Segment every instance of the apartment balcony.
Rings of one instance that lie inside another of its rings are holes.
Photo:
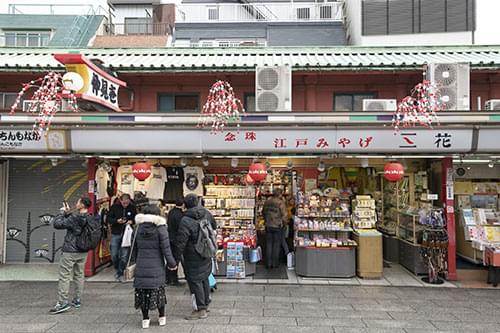
[[[274,2],[264,3],[226,4],[182,4],[177,6],[176,11],[176,22],[189,23],[219,23],[242,22],[336,22],[343,21],[343,1],[321,3],[313,2],[302,2],[278,3]]]

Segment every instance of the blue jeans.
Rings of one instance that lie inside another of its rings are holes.
[[[122,235],[118,235],[112,234],[111,241],[111,249],[112,261],[115,269],[118,276],[122,276],[127,264],[129,252],[130,248],[121,246],[122,240]]]

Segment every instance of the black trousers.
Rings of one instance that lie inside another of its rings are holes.
[[[279,257],[282,244],[283,240],[281,228],[266,227],[266,267],[279,267]]]
[[[201,281],[194,281],[187,279],[188,284],[191,294],[194,294],[198,310],[206,310],[210,302],[210,288],[208,278]]]

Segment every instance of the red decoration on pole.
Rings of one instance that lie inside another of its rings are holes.
[[[441,96],[439,86],[435,83],[424,80],[423,82],[416,85],[412,90],[410,96],[407,96],[401,100],[393,116],[392,125],[395,131],[395,134],[402,128],[416,127],[418,125],[429,128],[432,128],[433,121],[438,122],[437,112],[444,110],[445,106],[441,101]]]
[[[216,134],[223,131],[225,126],[231,121],[237,122],[237,126],[239,129],[240,114],[245,112],[243,105],[239,99],[235,95],[232,87],[228,82],[219,80],[212,85],[206,102],[202,109],[198,127],[203,128],[211,124],[211,133]]]
[[[15,112],[22,98],[30,88],[38,88],[33,95],[28,110],[24,111],[38,115],[33,126],[33,128],[40,138],[42,133],[50,128],[51,121],[54,115],[63,108],[63,102],[66,98],[69,108],[73,111],[77,112],[77,103],[75,95],[64,87],[63,78],[61,74],[54,72],[49,72],[42,78],[30,81],[29,83],[23,83],[23,88],[18,94],[15,102],[11,107],[11,114]]]
[[[404,175],[404,167],[400,163],[393,162],[386,164],[384,167],[384,178],[389,181],[392,182],[396,182],[402,179]]]
[[[138,162],[134,164],[132,168],[132,172],[135,178],[141,181],[146,180],[151,174],[151,167],[148,163],[144,162]]]
[[[266,178],[267,174],[267,169],[265,165],[261,163],[255,163],[250,165],[248,174],[251,178],[253,181],[258,182],[262,181]]]
[[[247,185],[252,185],[254,183],[254,179],[248,174],[244,177],[244,183]]]

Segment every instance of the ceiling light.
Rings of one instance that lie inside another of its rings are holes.
[[[489,168],[493,168],[494,166],[494,162],[492,159],[490,162],[489,160],[488,166]]]
[[[180,165],[183,167],[187,166],[188,162],[186,158],[182,157],[184,158],[181,158]]]
[[[292,160],[288,160],[287,163],[287,169],[292,169],[293,167],[293,162]]]
[[[237,167],[239,162],[238,158],[232,158],[231,161],[231,166],[232,168],[236,168]]]
[[[55,167],[58,165],[58,159],[56,158],[51,158],[50,160],[51,162],[51,164],[54,168]]]
[[[360,160],[360,164],[362,168],[367,168],[369,166],[369,162],[368,158],[361,158]]]
[[[325,162],[321,160],[320,161],[318,165],[317,170],[320,172],[324,172],[326,168]]]
[[[209,158],[206,156],[205,155],[202,159],[202,163],[204,167],[208,167],[209,165]]]

